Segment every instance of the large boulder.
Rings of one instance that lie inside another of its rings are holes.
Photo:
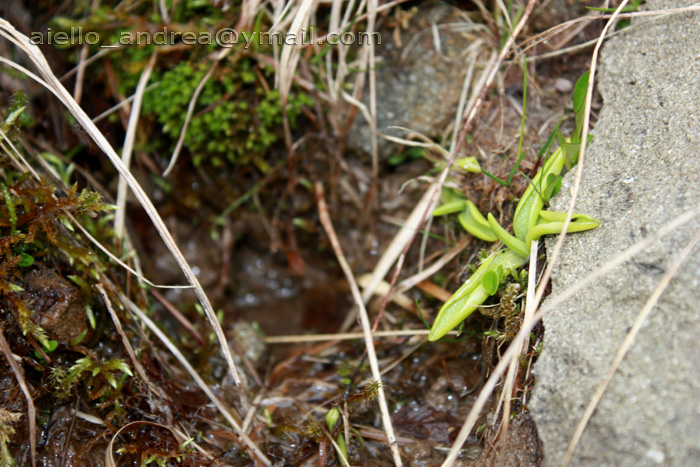
[[[568,236],[551,282],[555,296],[628,247],[652,233],[700,203],[700,12],[669,15],[649,22],[649,16],[632,22],[636,26],[608,41],[603,50],[598,86],[605,102],[585,161],[581,191],[576,210],[600,218],[601,226],[594,231]],[[700,247],[693,251],[657,304],[609,385],[576,450],[572,465],[618,466],[669,465],[700,465]],[[697,217],[550,313],[544,320],[546,328],[543,351],[535,366],[536,383],[530,408],[544,444],[546,465],[558,465],[583,412],[642,307],[676,256],[700,227]],[[568,175],[561,194],[554,202],[554,210],[566,210],[573,173]],[[678,7],[681,2],[650,1],[647,8]]]

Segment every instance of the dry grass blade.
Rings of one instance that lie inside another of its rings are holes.
[[[96,287],[101,295],[111,317],[114,323],[118,333],[135,369],[142,380],[150,390],[157,394],[164,400],[165,396],[160,388],[156,386],[148,376],[139,359],[137,358],[136,353],[121,325],[121,323],[104,288],[101,284],[97,284]]]
[[[264,342],[270,344],[282,344],[327,341],[334,341],[356,339],[362,339],[366,334],[359,332],[354,333],[317,334],[309,335],[270,336],[264,337]],[[427,336],[430,331],[422,329],[416,330],[401,330],[375,331],[372,336],[377,339],[381,337],[392,338],[410,336]],[[457,331],[450,331],[449,335],[457,335]]]
[[[421,282],[427,279],[438,272],[448,263],[468,246],[474,238],[470,235],[462,240],[455,246],[446,253],[438,260],[420,272],[412,276],[405,279],[398,284],[396,288],[395,293],[403,292],[412,288]]]
[[[232,49],[230,48],[225,48],[216,57],[214,62],[206,74],[202,78],[198,84],[189,102],[186,117],[175,148],[168,165],[163,174],[163,177],[167,177],[171,172],[175,166],[184,143],[188,128],[191,122],[196,104],[199,97],[205,86],[213,74],[221,60],[227,56]]]
[[[20,387],[26,399],[29,425],[29,434],[32,466],[36,467],[36,410],[33,402],[33,398],[20,369],[7,342],[1,328],[0,331],[0,347],[17,380]]]
[[[394,292],[391,297],[390,300],[399,306],[415,313],[417,312],[413,300],[404,294],[399,292]],[[389,292],[390,284],[382,279],[377,285],[374,294],[377,296],[384,296]],[[357,282],[360,287],[364,288],[368,286],[371,279],[371,274],[366,274],[357,278]]]
[[[29,165],[23,155],[18,151],[16,147],[13,143],[8,137],[6,133],[0,128],[0,135],[2,138],[9,146],[12,150],[12,152],[8,151],[7,148],[2,145],[2,149],[8,154],[15,165],[20,172],[24,173],[28,171],[31,172],[32,176],[39,182],[40,178],[38,174],[31,165]],[[17,160],[13,155],[13,152],[17,156]]]
[[[351,269],[344,256],[329,215],[323,195],[323,189],[321,184],[317,182],[315,186],[320,220],[331,242],[333,249],[350,286],[352,294],[358,308],[366,346],[367,354],[373,378],[379,384],[378,393],[378,398],[384,430],[388,440],[396,466],[401,466],[402,462],[391,419],[385,395],[381,381],[381,376],[374,346],[370,322],[363,300]]]
[[[372,278],[367,287],[365,287],[362,296],[362,302],[367,303],[374,293],[375,288],[382,281],[404,249],[408,243],[413,237],[422,224],[423,215],[427,212],[431,212],[437,200],[436,193],[436,185],[432,184],[428,188],[423,196],[414,208],[406,221],[385,250],[372,273]]]
[[[571,440],[561,464],[562,467],[568,466],[573,456],[576,447],[591,417],[624,357],[634,341],[650,313],[686,258],[700,241],[700,229],[677,257],[643,307],[619,349],[604,378],[596,390],[584,412]]]
[[[80,52],[79,61],[77,67],[77,73],[75,86],[74,91],[74,98],[76,102],[80,103],[83,91],[84,79],[86,67],[85,64],[86,59],[89,52],[88,44],[83,44]]]
[[[376,67],[375,46],[374,41],[368,41],[366,46],[368,50],[369,64],[370,116],[371,114],[370,127],[371,149],[373,185],[376,191],[376,184],[378,181],[379,172],[377,130],[377,107],[376,84]],[[371,34],[374,32],[377,10],[377,0],[368,0],[367,5],[368,14],[367,23],[367,33]]]
[[[212,402],[230,425],[231,425],[243,442],[264,465],[270,466],[272,465],[268,458],[260,450],[254,442],[247,436],[231,413],[214,394],[206,383],[182,354],[159,328],[132,302],[125,295],[120,295],[120,300],[127,306],[129,310],[145,323],[148,328],[149,328],[177,359],[200,388]]]
[[[122,161],[127,170],[130,166],[131,158],[134,146],[144,92],[154,66],[157,55],[157,48],[151,55],[149,61],[140,76],[134,96],[134,102],[130,113],[125,140],[122,151]],[[126,205],[128,190],[127,182],[124,176],[120,176],[118,185],[117,198],[116,204],[118,209],[115,215],[115,233],[120,238],[125,238],[124,233],[126,214]]]
[[[300,56],[301,48],[292,43],[285,42],[280,59],[280,64],[278,69],[279,75],[279,81],[280,97],[283,109],[286,105],[296,67]],[[302,0],[298,7],[288,33],[290,37],[297,38],[301,37],[302,31],[308,24],[311,12],[316,3],[316,0]]]
[[[508,431],[508,427],[511,416],[512,400],[514,392],[518,366],[520,362],[520,358],[513,358],[510,364],[503,387],[501,396],[499,400],[499,408],[502,402],[502,421],[499,430],[501,434],[503,445],[507,444]],[[534,240],[531,244],[530,255],[531,259],[529,265],[527,295],[523,323],[531,321],[535,311],[536,274],[538,242]],[[523,355],[527,352],[529,345],[529,339],[524,339],[521,351]],[[498,413],[499,409],[495,411]]]
[[[518,62],[520,59],[519,55],[524,54],[529,50],[542,43],[548,41],[554,36],[577,24],[594,20],[610,19],[612,15],[599,14],[594,16],[588,16],[574,19],[557,25],[532,37],[529,38],[520,44],[520,54],[513,59]],[[693,5],[688,7],[672,9],[672,8],[661,10],[651,10],[620,14],[615,17],[618,19],[627,19],[631,18],[653,16],[649,21],[654,21],[669,15],[700,10],[700,5]],[[528,62],[532,63],[536,61],[554,57],[569,53],[586,48],[598,42],[598,38],[582,43],[568,48],[558,49],[538,55],[528,56]],[[648,23],[646,21],[630,25],[620,30],[608,34],[605,38],[609,38],[619,34],[625,34],[643,26]]]
[[[539,246],[539,241],[533,241],[531,245],[530,256],[530,262],[528,272],[528,283],[526,295],[526,301],[525,310],[523,318],[523,324],[525,325],[532,321],[537,307],[536,308],[537,303],[535,299],[537,283],[537,254]],[[528,341],[522,346],[522,352],[526,353],[528,349]]]
[[[149,280],[137,271],[130,267],[107,249],[84,228],[74,217],[70,212],[64,210],[64,214],[72,221],[73,225],[77,227],[85,236],[93,244],[110,258],[110,259],[136,277],[137,279],[154,288],[171,289],[189,289],[194,287],[191,285],[164,285],[156,284]]]
[[[150,200],[136,180],[123,163],[107,140],[63,86],[53,73],[48,63],[38,47],[31,42],[28,37],[15,30],[13,26],[4,19],[0,19],[0,34],[26,53],[43,78],[39,78],[13,62],[3,59],[2,61],[24,72],[51,91],[64,104],[99,147],[103,150],[120,174],[126,179],[129,186],[147,213],[156,228],[183,271],[188,280],[194,287],[195,291],[216,334],[223,354],[228,364],[230,372],[236,384],[240,383],[233,359],[224,334],[218,321],[216,315],[200,283],[170,234],[162,219]]]

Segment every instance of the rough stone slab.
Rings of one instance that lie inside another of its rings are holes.
[[[700,13],[686,13],[655,20],[610,40],[603,49],[599,87],[604,103],[584,165],[583,183],[576,211],[593,215],[603,222],[597,230],[568,237],[553,278],[553,296],[561,292],[628,247],[700,203]],[[696,248],[661,298],[614,377],[577,447],[572,465],[589,466],[700,466],[700,248]],[[530,408],[545,446],[545,465],[558,465],[581,415],[640,310],[672,261],[700,227],[700,220],[696,219],[617,269],[613,273],[547,316],[543,353],[534,367],[537,380]],[[572,175],[566,177],[561,195],[554,201],[553,210],[566,210]],[[683,2],[649,2],[648,9],[676,6]]]

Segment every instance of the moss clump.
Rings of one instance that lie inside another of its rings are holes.
[[[190,151],[195,166],[206,162],[218,167],[225,161],[238,164],[254,163],[263,169],[267,164],[264,157],[270,147],[283,137],[282,114],[278,90],[265,91],[250,59],[243,58],[228,63],[220,68],[205,85],[200,95],[184,141],[185,147]],[[159,78],[160,86],[145,95],[143,105],[144,114],[154,116],[162,126],[162,131],[172,139],[171,150],[182,131],[189,104],[197,86],[209,69],[210,64],[194,64],[183,62],[166,72]],[[286,111],[293,126],[300,113],[301,107],[311,103],[308,96],[301,94],[291,98]]]
[[[35,310],[34,301],[28,297],[25,274],[36,268],[33,263],[54,263],[67,262],[73,265],[73,276],[79,282],[86,283],[90,276],[96,276],[101,266],[89,250],[77,245],[69,235],[65,227],[68,223],[68,214],[79,217],[111,209],[112,206],[101,203],[99,194],[85,190],[78,194],[76,185],[63,197],[56,196],[54,189],[43,182],[37,185],[27,181],[28,174],[20,176],[10,172],[0,183],[0,272],[0,289],[2,300],[14,314],[22,333],[36,339],[45,347],[49,347],[49,340],[45,330],[37,324],[39,309]]]

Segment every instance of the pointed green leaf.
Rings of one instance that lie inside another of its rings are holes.
[[[522,241],[524,241],[529,231],[537,222],[540,212],[544,205],[544,200],[539,196],[544,186],[544,182],[549,174],[560,174],[564,165],[564,153],[560,146],[545,162],[540,170],[535,176],[523,195],[516,208],[513,221],[513,227],[516,237]]]
[[[529,244],[530,241],[537,240],[544,235],[553,234],[559,234],[563,229],[566,213],[556,213],[541,211],[546,213],[543,218],[549,217],[554,218],[563,214],[564,217],[554,221],[539,224],[531,229],[526,240]],[[596,228],[600,225],[600,221],[590,216],[582,214],[575,214],[567,229],[567,233],[578,232],[589,230]]]
[[[477,309],[490,295],[483,285],[483,280],[488,271],[493,271],[500,277],[499,271],[511,272],[520,267],[526,261],[524,257],[511,250],[503,250],[488,257],[469,279],[441,308],[430,332],[428,339],[434,341],[439,339],[456,327]]]
[[[561,124],[564,118],[561,118],[553,130],[550,134],[545,144],[539,149],[537,156],[538,159],[548,153],[554,141],[560,133],[559,130]]]

